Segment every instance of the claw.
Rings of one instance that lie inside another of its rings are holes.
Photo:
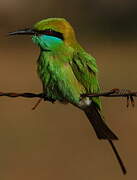
[[[48,101],[52,103],[53,103],[57,100],[51,99],[53,98],[44,97],[44,101]]]

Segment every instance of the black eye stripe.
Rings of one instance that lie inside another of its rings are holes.
[[[33,30],[36,32],[36,36],[37,34],[40,35],[41,34],[42,35],[43,34],[51,36],[57,37],[63,40],[64,40],[63,34],[59,32],[55,31],[51,29],[48,29],[40,31]]]

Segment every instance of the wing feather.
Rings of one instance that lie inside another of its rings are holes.
[[[95,58],[91,56],[91,55],[87,53],[83,50],[82,50],[78,52],[74,54],[74,55],[71,62],[70,62],[73,72],[75,75],[77,79],[82,85],[86,89],[86,93],[88,94],[92,93],[96,93],[100,92],[99,81],[98,83],[97,75],[97,71],[98,71]],[[97,105],[100,109],[101,104],[100,101],[101,100],[97,97],[91,99],[97,104]]]

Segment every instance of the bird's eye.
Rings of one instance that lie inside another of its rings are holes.
[[[36,36],[41,35],[47,35],[57,37],[63,40],[64,40],[64,37],[62,33],[55,31],[51,29],[47,29],[45,30],[39,31],[35,31],[36,33],[35,34]]]
[[[64,40],[64,37],[62,33],[55,31],[51,29],[47,29],[47,31],[46,29],[44,33],[47,35],[57,37],[63,40]]]
[[[53,35],[54,31],[52,29],[48,29],[44,31],[44,34],[49,35]]]

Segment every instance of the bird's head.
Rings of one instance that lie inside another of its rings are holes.
[[[8,33],[11,35],[32,35],[32,39],[34,43],[35,43],[43,49],[50,48],[57,46],[61,44],[65,44],[72,47],[75,46],[76,42],[75,33],[72,27],[69,23],[68,21],[67,21],[63,18],[47,18],[49,19],[45,19],[38,22],[31,28],[21,30],[17,30],[19,31]]]

